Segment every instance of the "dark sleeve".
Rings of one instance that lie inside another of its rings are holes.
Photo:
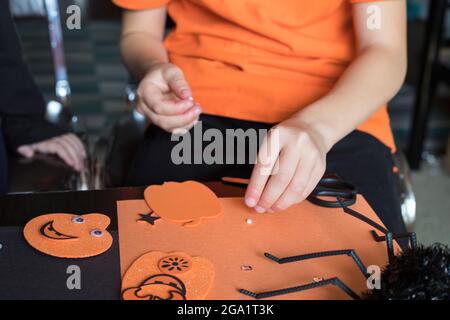
[[[9,1],[0,0],[0,110],[1,128],[4,134],[6,144],[11,150],[16,150],[18,146],[38,142],[65,133],[63,129],[45,120],[46,104],[39,90],[34,82],[30,71],[22,56],[22,52],[19,40],[9,8]]]

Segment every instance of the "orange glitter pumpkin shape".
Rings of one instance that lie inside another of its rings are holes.
[[[27,223],[24,228],[23,233],[26,240],[32,247],[39,251],[52,256],[64,258],[84,258],[98,255],[108,250],[112,244],[112,236],[106,229],[110,223],[110,219],[106,215],[94,213],[90,214],[80,215],[61,213],[55,213],[38,216],[34,218]]]
[[[205,299],[212,286],[215,274],[213,264],[208,260],[201,257],[191,257],[185,253],[179,252],[167,253],[154,251],[146,253],[137,259],[128,269],[124,275],[122,281],[122,299],[127,300],[196,300]]]
[[[199,225],[201,220],[214,218],[220,215],[222,211],[222,206],[218,198],[209,188],[202,184],[194,181],[187,181],[182,183],[174,182],[167,182],[162,185],[155,185],[147,187],[144,192],[144,197],[149,207],[161,218],[169,222],[181,224],[190,227]]]

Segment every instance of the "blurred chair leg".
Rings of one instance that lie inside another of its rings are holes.
[[[68,126],[73,131],[79,131],[79,127],[80,125],[77,117],[72,113],[70,101],[71,99],[71,89],[69,81],[65,58],[62,29],[58,1],[56,0],[44,0],[47,17],[52,54],[55,77],[55,91],[56,101],[50,101],[47,106],[47,116],[49,120],[64,126]]]
[[[53,60],[55,71],[55,93],[58,100],[61,103],[65,106],[68,106],[71,95],[71,89],[69,84],[64,52],[63,40],[61,24],[58,1],[56,0],[45,0],[45,4],[47,15]]]
[[[447,0],[432,0],[430,4],[429,15],[427,25],[427,30],[425,42],[425,47],[423,55],[423,63],[416,95],[416,104],[414,108],[413,120],[408,149],[407,153],[409,162],[412,169],[420,169],[421,159],[429,115],[431,108],[431,104],[436,84],[435,78],[435,71],[437,63],[442,31],[444,22],[447,5]]]
[[[396,173],[397,181],[400,197],[401,208],[402,216],[408,231],[412,231],[416,217],[416,201],[414,192],[412,186],[412,182],[410,169],[407,161],[405,156],[402,151],[397,151],[397,153],[393,155],[393,159],[397,170]]]

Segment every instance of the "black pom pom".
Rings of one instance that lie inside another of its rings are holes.
[[[448,247],[441,244],[435,244],[430,247],[425,247],[421,246],[408,249],[394,258],[392,262],[385,267],[381,275],[381,289],[376,289],[366,292],[363,296],[364,299],[375,300],[450,300],[450,251]]]

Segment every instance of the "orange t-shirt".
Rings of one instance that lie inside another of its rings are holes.
[[[182,69],[192,89],[194,97],[202,107],[205,113],[241,119],[272,123],[280,122],[328,93],[356,55],[355,39],[353,30],[351,5],[355,3],[375,1],[371,0],[221,0],[113,0],[117,5],[130,10],[148,9],[167,5],[169,14],[176,23],[176,28],[166,37],[165,44],[171,61]],[[374,136],[393,149],[395,149],[386,106],[382,106],[368,121],[357,128]]]

